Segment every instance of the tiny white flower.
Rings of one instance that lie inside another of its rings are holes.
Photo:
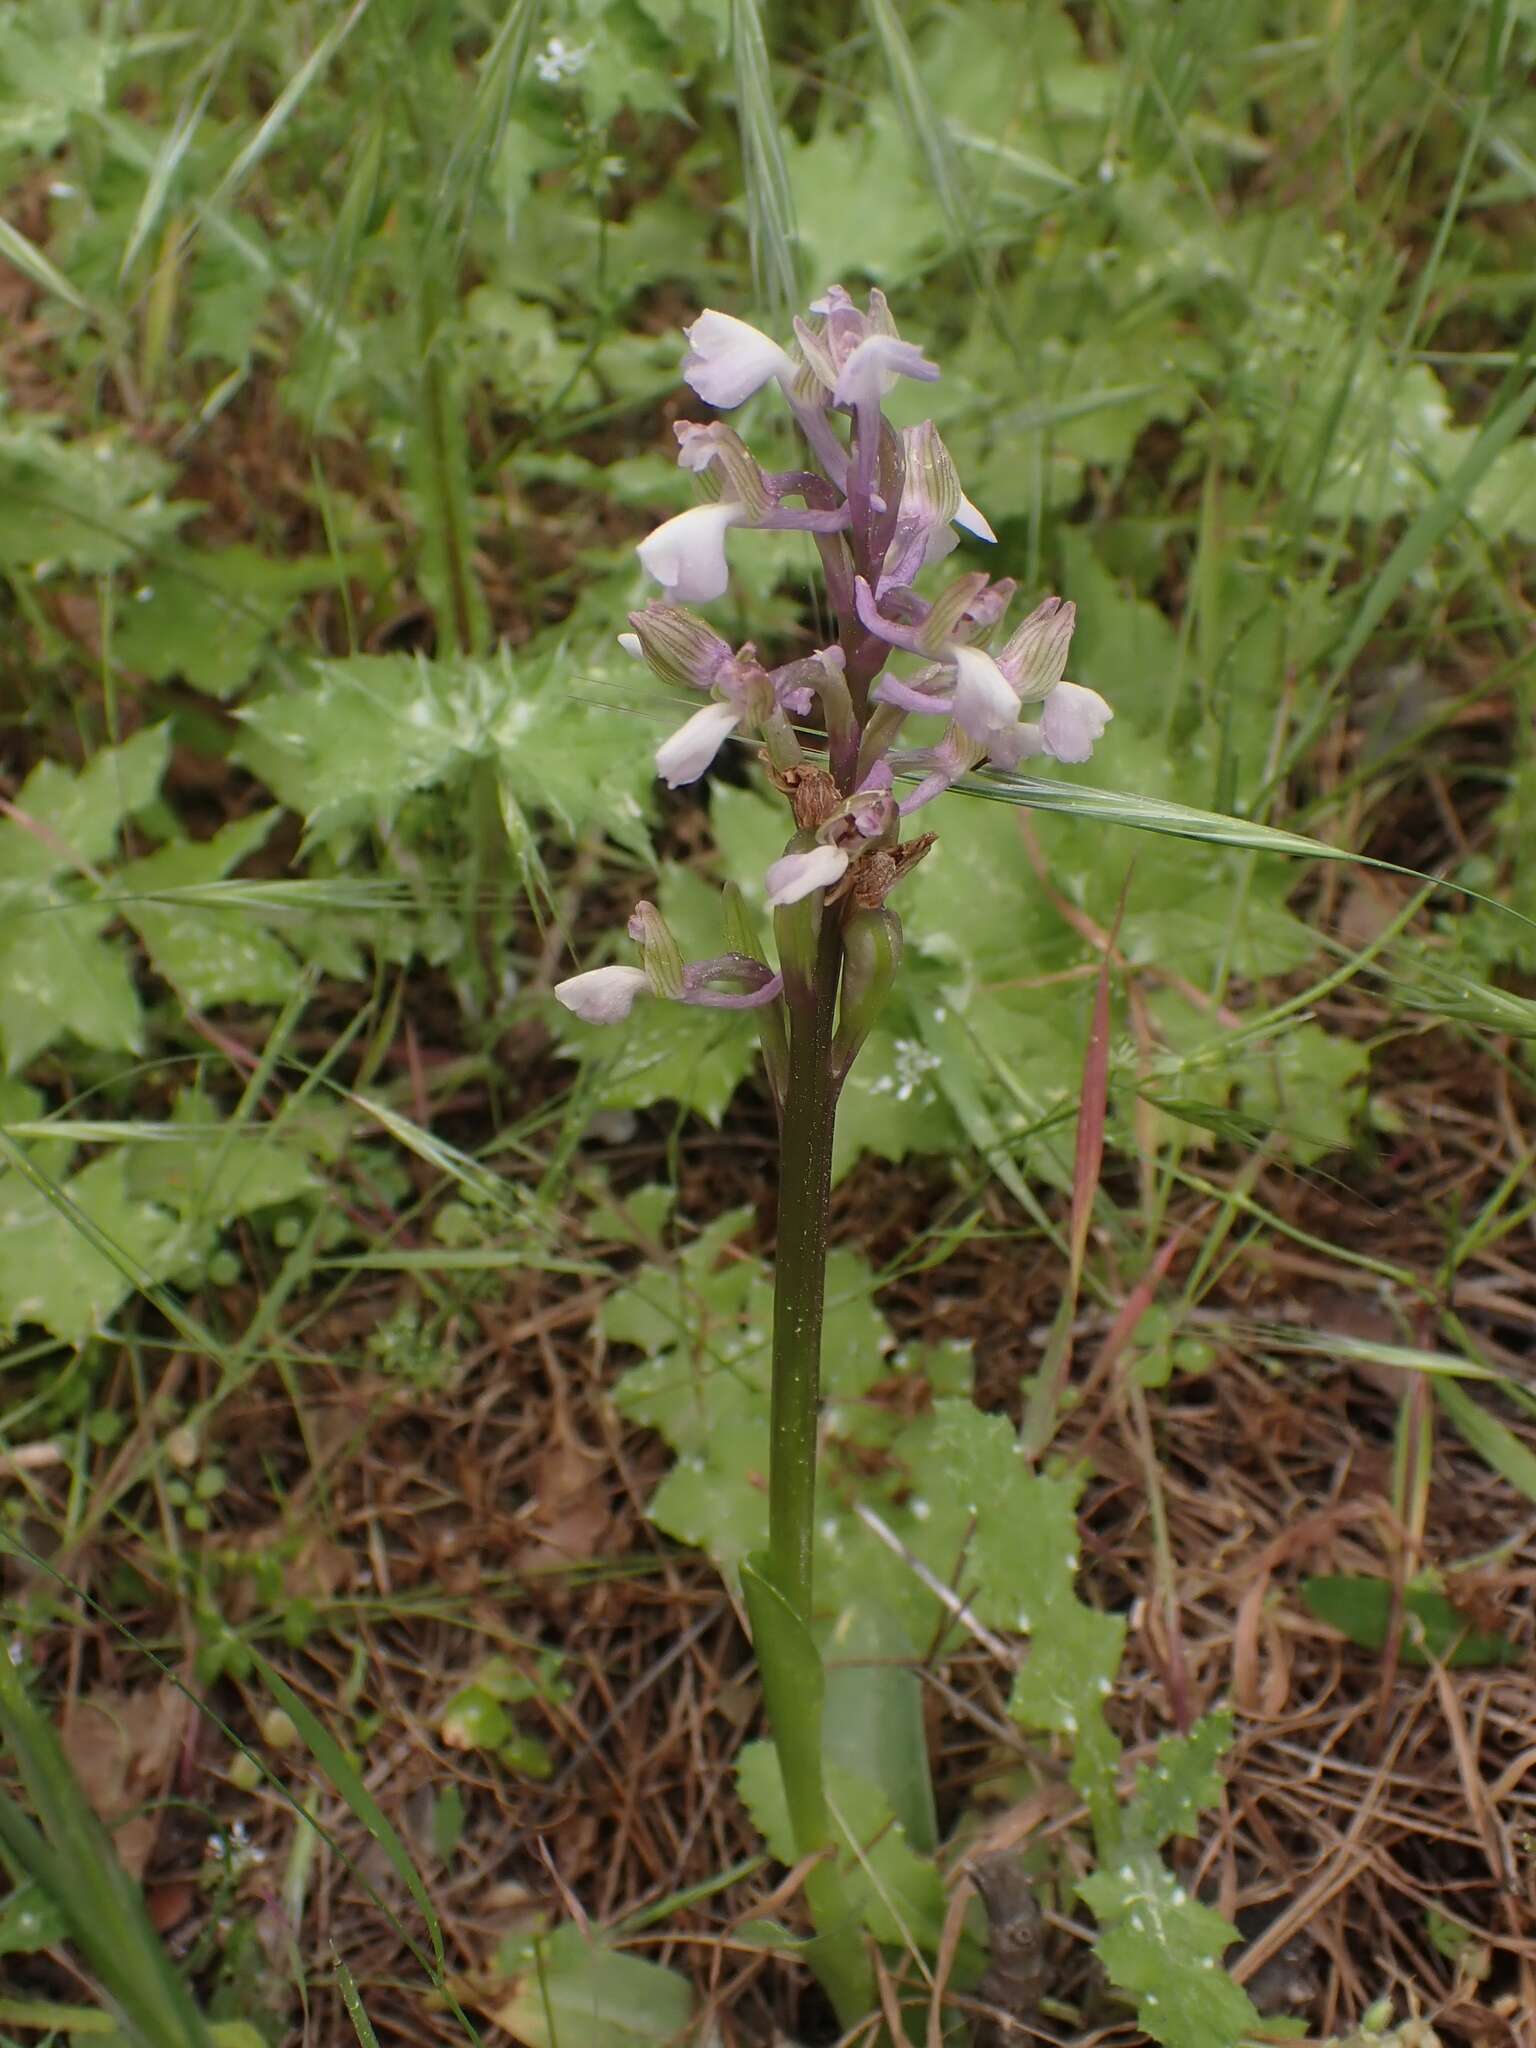
[[[683,377],[703,400],[724,410],[736,407],[775,377],[792,378],[795,366],[785,349],[745,321],[708,308],[684,332],[690,348],[683,364]]]
[[[694,506],[663,523],[636,547],[643,568],[663,587],[672,600],[684,603],[708,602],[725,594],[730,577],[724,544],[725,532],[744,517],[744,507],[732,501]]]
[[[923,381],[938,379],[939,368],[924,358],[919,347],[889,334],[872,333],[856,345],[841,366],[833,392],[833,403],[857,407],[879,404],[892,388],[900,375]]]
[[[1018,697],[992,657],[981,649],[958,644],[949,651],[958,675],[954,698],[954,720],[971,739],[984,744],[994,733],[1017,724]]]
[[[816,890],[831,886],[842,878],[849,865],[848,855],[834,846],[819,845],[805,852],[788,854],[771,865],[766,874],[767,902],[772,907],[784,907],[799,901]]]
[[[619,965],[585,971],[556,984],[553,993],[562,1005],[588,1023],[605,1024],[620,1022],[628,1016],[637,997],[649,989],[648,979],[643,970]]]
[[[731,704],[710,703],[694,714],[659,746],[655,755],[655,770],[671,789],[697,781],[714,759],[727,737],[737,728],[739,714]]]
[[[556,84],[576,75],[585,67],[595,45],[591,43],[577,47],[567,45],[561,36],[552,36],[543,50],[534,59],[535,71],[543,83]]]
[[[1040,724],[1045,750],[1057,760],[1066,763],[1085,763],[1091,756],[1093,745],[1102,735],[1113,714],[1112,708],[1100,694],[1089,688],[1062,680],[1053,689],[1043,702]]]

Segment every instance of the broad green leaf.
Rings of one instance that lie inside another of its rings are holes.
[[[840,1845],[836,1868],[839,1889],[849,1909],[882,1945],[909,1947],[914,1944],[931,1955],[936,1950],[943,1923],[946,1899],[935,1864],[914,1851],[881,1788],[839,1765],[829,1764],[826,1773],[828,1810]],[[776,1754],[770,1743],[754,1742],[743,1748],[737,1763],[737,1788],[776,1859],[786,1863],[795,1861],[795,1848]]]
[[[165,724],[147,727],[120,746],[99,748],[77,775],[54,761],[41,761],[29,774],[15,800],[17,816],[0,819],[0,908],[7,884],[45,880],[56,875],[97,866],[109,858],[124,820],[150,806],[158,793],[169,750],[170,728]]]
[[[902,1431],[892,1449],[906,1472],[908,1492],[895,1522],[908,1545],[936,1574],[963,1594],[971,1611],[988,1626],[1021,1633],[1053,1632],[1057,1606],[1069,1598],[1076,1561],[1075,1509],[1079,1480],[1033,1470],[1019,1448],[1017,1435],[1004,1415],[984,1415],[967,1399],[939,1399]]]
[[[8,7],[0,17],[0,151],[24,151],[44,159],[64,142],[76,117],[102,107],[115,51],[113,38],[81,31],[76,24],[39,22],[26,8]]]
[[[272,560],[250,546],[238,545],[213,552],[169,551],[157,560],[149,577],[128,597],[114,637],[114,654],[124,665],[157,680],[177,677],[218,698],[228,697],[251,678],[272,635],[304,592],[334,582],[343,569],[324,556],[300,556],[290,561]]]
[[[1490,1410],[1454,1382],[1439,1377],[1434,1383],[1437,1400],[1463,1439],[1484,1458],[1488,1465],[1528,1499],[1536,1503],[1536,1455]]]
[[[314,1164],[315,1154],[323,1149],[326,1136],[294,1114],[277,1126],[255,1123],[240,1125],[222,1121],[213,1103],[196,1088],[179,1093],[172,1112],[171,1131],[129,1147],[129,1184],[136,1195],[174,1213],[185,1224],[221,1227],[235,1218],[314,1194],[321,1185]]]
[[[1015,1682],[1009,1710],[1013,1717],[1028,1726],[1079,1738],[1092,1719],[1102,1719],[1102,1708],[1119,1667],[1125,1636],[1124,1618],[1097,1611],[1074,1600],[1057,1604],[1048,1614],[1034,1618],[1035,1631],[1025,1663]]]
[[[1399,1653],[1404,1663],[1421,1666],[1440,1661],[1454,1668],[1487,1666],[1520,1662],[1524,1653],[1505,1636],[1475,1627],[1443,1594],[1427,1587],[1409,1587],[1403,1591]],[[1364,1649],[1381,1650],[1387,1642],[1393,1611],[1393,1588],[1387,1580],[1348,1575],[1328,1575],[1304,1579],[1299,1591],[1308,1610]]]
[[[807,254],[807,271],[814,279],[835,280],[850,274],[866,276],[888,289],[916,275],[943,234],[943,218],[921,166],[893,114],[881,100],[871,102],[864,117],[839,130],[826,123],[811,141],[788,148],[786,155],[799,237]],[[851,210],[846,201],[850,191],[860,193],[860,207]]]
[[[435,660],[399,655],[365,656],[315,663],[307,687],[268,692],[241,709],[246,734],[238,755],[291,807],[303,815],[317,839],[393,817],[412,792],[456,787],[476,762],[488,766],[518,806],[554,820],[568,836],[597,827],[641,853],[649,849],[644,823],[650,801],[650,767],[644,751],[615,748],[612,716],[600,702],[583,700],[564,653],[516,664],[505,648],[490,660]],[[616,676],[622,657],[605,655],[593,665],[592,689],[604,686],[610,660]]]
[[[299,970],[292,954],[274,933],[236,906],[223,911],[194,902],[152,901],[154,896],[219,880],[264,843],[277,819],[277,811],[265,811],[232,821],[204,843],[178,840],[122,868],[114,879],[113,896],[144,942],[155,968],[195,1009],[204,1010],[228,1003],[281,1004],[292,992]]]
[[[100,940],[111,913],[73,898],[39,899],[0,916],[0,1037],[7,1071],[17,1071],[64,1034],[107,1050],[132,1052],[141,1045],[141,1011],[128,955],[122,947]]]
[[[477,754],[500,709],[508,709],[509,695],[465,685],[456,670],[445,674],[421,658],[384,654],[316,664],[305,689],[272,691],[244,707],[239,714],[247,731],[239,755],[322,839],[343,826],[389,819],[409,792],[440,782]]]
[[[1218,1804],[1224,1787],[1217,1765],[1232,1742],[1233,1727],[1231,1711],[1221,1710],[1202,1717],[1187,1735],[1166,1736],[1158,1747],[1154,1763],[1139,1766],[1127,1819],[1127,1833],[1150,1848],[1158,1848],[1171,1836],[1195,1837],[1201,1812]]]
[[[1219,1966],[1221,1956],[1238,1934],[1220,1915],[1191,1898],[1153,1853],[1137,1850],[1111,1869],[1102,1869],[1077,1883],[1078,1894],[1097,1917],[1101,1931],[1094,1948],[1115,1986],[1133,1995],[1141,2029],[1168,2048],[1230,2048],[1263,2025],[1247,1996]]]
[[[840,1180],[865,1151],[895,1162],[913,1153],[953,1155],[964,1145],[963,1133],[946,1093],[940,1089],[936,1074],[943,1057],[926,1046],[903,991],[897,989],[883,1018],[869,1035],[839,1099],[833,1167],[835,1180]]]
[[[481,1999],[494,2023],[527,2048],[661,2048],[680,2040],[693,2015],[693,1992],[685,1979],[672,1970],[608,1948],[573,1926],[563,1926],[534,1946],[509,1993]]]
[[[106,575],[173,536],[194,509],[188,500],[169,504],[163,495],[173,473],[159,457],[125,434],[109,430],[71,441],[57,437],[40,415],[0,420],[0,566],[46,578],[62,569]]]
[[[118,1262],[15,1172],[0,1174],[0,1326],[11,1330],[37,1323],[65,1342],[81,1343],[130,1295],[140,1272],[159,1277],[174,1242],[174,1223],[165,1208],[134,1193],[126,1152],[119,1148],[94,1161],[64,1184],[63,1195],[122,1257]]]
[[[936,1852],[938,1833],[916,1648],[887,1606],[856,1595],[835,1619],[826,1633],[823,1744],[828,1762],[873,1781],[883,1791],[915,1851],[926,1856]]]

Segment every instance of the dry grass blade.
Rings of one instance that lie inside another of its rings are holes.
[[[1110,965],[1124,913],[1130,879],[1128,872],[1102,954],[1096,980],[1079,1103],[1071,1199],[1068,1271],[1065,1288],[1043,1364],[1027,1405],[1021,1440],[1029,1455],[1038,1457],[1055,1433],[1072,1359],[1072,1332],[1080,1291],[1089,1230],[1103,1168],[1110,1064]]]

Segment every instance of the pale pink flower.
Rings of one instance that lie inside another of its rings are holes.
[[[703,400],[722,409],[734,409],[773,378],[792,379],[795,367],[787,352],[769,337],[742,320],[708,308],[684,332],[690,348],[683,364],[683,377]]]
[[[1086,762],[1091,756],[1093,745],[1102,735],[1113,714],[1112,708],[1100,694],[1092,689],[1063,680],[1056,683],[1042,703],[1040,726],[1045,751],[1058,761],[1071,764]]]
[[[663,523],[636,547],[642,565],[674,601],[686,603],[708,602],[723,595],[728,587],[729,572],[724,543],[726,531],[745,517],[744,508],[733,501],[694,506]]]
[[[1017,694],[993,658],[982,649],[958,644],[949,650],[957,672],[953,716],[968,737],[985,744],[993,734],[1017,723],[1019,704]]]
[[[583,972],[557,983],[552,993],[561,1004],[586,1022],[597,1024],[617,1023],[627,1018],[637,997],[649,990],[649,979],[643,970],[619,964]]]
[[[771,907],[785,907],[799,901],[816,890],[832,886],[843,877],[849,866],[849,856],[836,846],[818,845],[804,852],[787,854],[772,864],[766,874],[767,900]]]
[[[659,746],[655,755],[655,770],[671,789],[696,782],[712,762],[727,738],[738,727],[739,715],[735,707],[727,703],[712,702],[695,713]]]

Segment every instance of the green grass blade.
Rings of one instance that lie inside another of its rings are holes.
[[[111,326],[107,315],[93,305],[29,238],[6,219],[0,216],[0,257],[11,264],[41,290],[61,300],[106,332]]]
[[[1469,498],[1498,455],[1517,438],[1536,410],[1536,382],[1534,378],[1487,419],[1469,450],[1408,529],[1370,587],[1336,655],[1326,683],[1330,691],[1342,679],[1395,602],[1424,567],[1437,547],[1465,511]]]
[[[1282,854],[1295,858],[1361,861],[1368,865],[1383,865],[1351,851],[1310,837],[1235,816],[1195,808],[1164,799],[1104,790],[1088,785],[1026,776],[998,774],[963,780],[955,785],[957,792],[1046,811],[1252,851]]]
[[[209,210],[218,210],[232,198],[271,150],[310,89],[372,4],[372,0],[355,0],[351,10],[329,28],[286,84],[252,135],[237,154],[207,202]]]
[[[444,171],[431,238],[446,242],[453,217],[458,216],[456,250],[461,252],[484,179],[499,150],[510,115],[511,101],[522,73],[534,29],[542,12],[537,0],[513,0],[482,60],[471,107]]]
[[[974,238],[964,188],[948,134],[926,89],[908,33],[893,0],[865,0],[866,11],[884,60],[898,110],[925,163],[934,192],[956,247],[974,267]]]
[[[1526,1498],[1536,1503],[1536,1457],[1502,1422],[1452,1380],[1436,1378],[1435,1396],[1460,1435],[1495,1471]]]
[[[251,1654],[265,1684],[292,1721],[331,1785],[357,1819],[373,1837],[422,1914],[439,1970],[445,1966],[445,1956],[440,1923],[426,1887],[399,1835],[367,1787],[356,1765],[312,1710],[262,1654],[253,1648]]]
[[[336,1975],[344,2006],[361,2048],[379,2048],[377,2036],[364,2006],[354,1978],[345,1961],[336,1954]]]
[[[0,1127],[0,1160],[16,1172],[76,1228],[92,1247],[119,1270],[137,1292],[151,1302],[198,1354],[214,1360],[221,1359],[224,1351],[212,1333],[185,1309],[160,1282],[74,1202],[69,1193],[19,1149],[5,1127]]]
[[[771,85],[771,68],[757,0],[731,0],[731,44],[754,287],[764,306],[783,318],[799,307],[802,294],[795,230],[794,204]]]
[[[92,1972],[148,2048],[211,2048],[208,2031],[150,1922],[140,1891],[125,1872],[107,1831],[85,1797],[52,1727],[29,1698],[19,1672],[8,1656],[0,1655],[0,1733],[16,1764],[42,1826],[40,1833],[12,1801],[0,1794],[0,1843],[52,1899]]]

